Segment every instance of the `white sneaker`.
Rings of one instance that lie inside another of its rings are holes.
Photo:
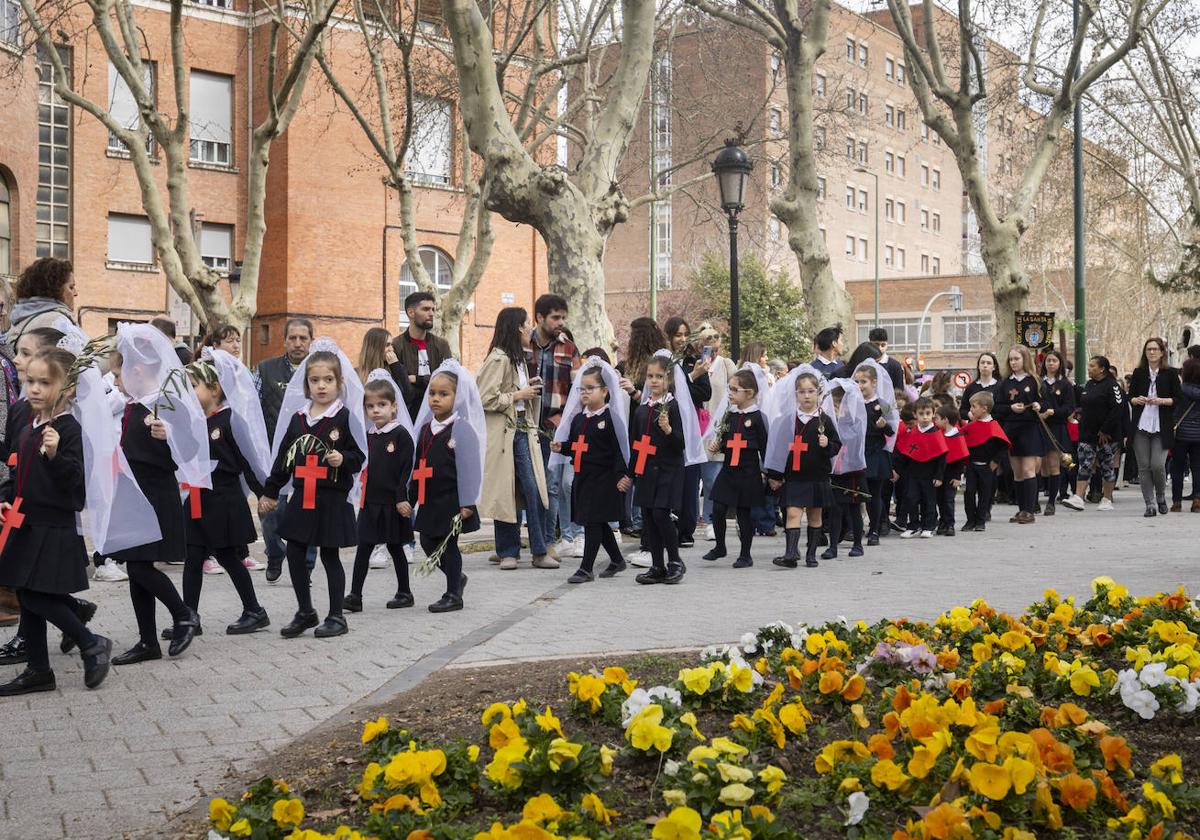
[[[1083,511],[1085,508],[1085,501],[1077,494],[1073,494],[1062,501],[1062,505],[1071,509],[1078,511]]]
[[[121,566],[116,563],[117,562],[110,558],[105,560],[104,564],[97,568],[93,576],[93,581],[112,582],[120,582],[128,580],[128,575]]]
[[[899,537],[902,539],[910,539],[919,535],[918,530],[908,529],[900,533]]]
[[[571,541],[570,545],[569,556],[576,558],[582,558],[584,554],[584,536],[581,534]]]
[[[629,555],[629,561],[630,565],[641,568],[649,568],[652,564],[652,558],[650,552],[646,551],[639,551]]]
[[[253,571],[258,571],[266,569],[266,564],[260,562],[252,556],[247,556],[242,562],[244,567],[248,570]]]
[[[209,557],[204,560],[202,567],[203,574],[210,575],[225,574],[225,572],[219,563],[212,557]]]
[[[919,532],[919,537],[925,539],[933,538],[935,535],[934,531],[926,529]]]
[[[1110,511],[1114,509],[1113,503],[1111,499],[1105,497],[1101,499],[1098,505],[1098,510],[1103,511]]]
[[[386,546],[382,545],[376,545],[373,549],[369,559],[369,568],[374,569],[386,568],[390,566],[390,556],[387,552]]]

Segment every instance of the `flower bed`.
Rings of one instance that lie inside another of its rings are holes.
[[[234,804],[218,798],[209,803],[214,836],[258,840],[524,838],[768,838],[1001,838],[1070,837],[1185,838],[1200,824],[1200,787],[1188,782],[1198,748],[1195,710],[1200,700],[1200,613],[1183,591],[1136,599],[1110,579],[1100,577],[1083,605],[1049,591],[1019,617],[998,613],[982,600],[949,611],[931,624],[902,620],[792,628],[779,622],[746,635],[738,645],[709,648],[662,686],[640,684],[636,668],[617,665],[565,676],[566,700],[555,708],[518,699],[479,708],[478,729],[413,735],[380,716],[362,729],[362,771],[340,809],[305,815],[303,801],[282,782],[264,778]]]

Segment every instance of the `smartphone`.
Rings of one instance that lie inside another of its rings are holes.
[[[705,362],[710,361],[713,353],[713,347],[710,345],[702,348],[701,355],[702,358]]]

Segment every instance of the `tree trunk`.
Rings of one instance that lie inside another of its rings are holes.
[[[1015,339],[1015,313],[1023,310],[1029,291],[1029,278],[1024,269],[1020,254],[1020,235],[1014,222],[1006,220],[984,234],[981,229],[981,243],[982,257],[991,282],[995,314],[996,333],[1001,348]]]
[[[605,309],[603,260],[605,240],[586,215],[554,214],[555,223],[542,233],[546,245],[550,290],[566,299],[569,306],[568,323],[578,348],[601,347],[610,352],[614,349],[614,332]]]

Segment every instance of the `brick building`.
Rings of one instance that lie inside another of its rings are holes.
[[[21,50],[25,30],[7,24],[21,9],[11,0],[0,0],[0,61],[14,66],[0,82],[0,275],[14,275],[39,255],[70,257],[76,270],[78,312],[85,331],[99,335],[119,320],[142,320],[169,310],[186,334],[200,327],[169,289],[155,257],[137,183],[128,155],[98,121],[53,95],[50,74],[31,48]],[[272,146],[268,181],[266,231],[256,317],[244,344],[252,361],[281,353],[283,319],[302,314],[315,320],[318,334],[333,335],[353,358],[365,329],[381,325],[398,332],[403,322],[401,300],[416,287],[408,280],[399,226],[398,199],[383,185],[384,170],[352,117],[340,106],[314,64],[299,113],[289,129]],[[194,0],[184,6],[192,139],[188,176],[202,257],[213,267],[232,269],[241,252],[245,234],[249,133],[264,113],[266,23],[249,15],[245,0]],[[459,161],[464,140],[452,85],[418,98],[424,125],[409,163],[417,188],[416,227],[424,262],[434,278],[446,279],[455,250],[464,201]],[[544,249],[537,232],[494,218],[495,247],[463,327],[460,354],[471,365],[484,356],[496,311],[511,304],[529,306],[546,287]],[[74,85],[86,97],[136,121],[136,108],[93,30],[84,27],[67,43]],[[148,45],[156,96],[166,104],[172,96],[171,62],[164,58],[169,40],[167,7],[139,4],[135,9]],[[333,25],[329,51],[352,63],[362,38],[351,26]],[[431,57],[447,48],[436,3],[420,25]]]

